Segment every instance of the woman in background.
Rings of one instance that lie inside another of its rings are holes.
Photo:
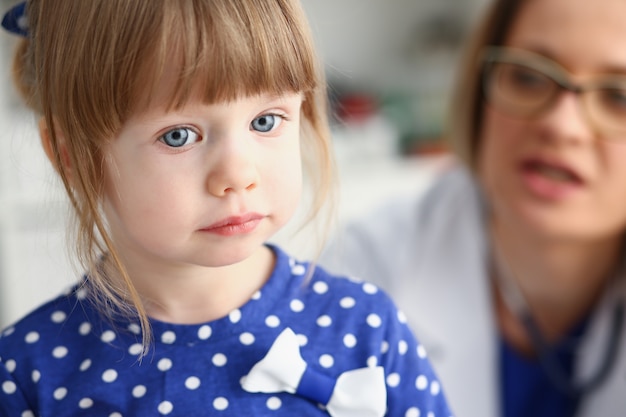
[[[585,0],[495,0],[469,47],[454,103],[450,129],[459,162],[434,182],[429,190],[407,202],[390,202],[372,215],[348,227],[326,251],[322,263],[337,272],[348,273],[378,284],[391,293],[424,343],[457,415],[467,417],[552,417],[623,416],[626,409],[626,345],[623,314],[626,295],[623,240],[626,224],[626,3],[621,0],[603,0],[592,3]]]

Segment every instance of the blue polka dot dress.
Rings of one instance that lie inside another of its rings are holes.
[[[152,321],[155,340],[148,354],[141,359],[140,329],[137,323],[125,321],[111,322],[102,319],[79,288],[46,304],[2,332],[0,339],[0,416],[12,417],[47,416],[95,416],[116,417],[139,416],[329,416],[329,408],[297,392],[252,393],[242,389],[242,381],[254,366],[264,358],[279,335],[287,329],[297,337],[300,353],[308,368],[333,380],[349,370],[382,366],[386,391],[386,417],[451,417],[444,394],[422,347],[417,342],[389,297],[373,285],[330,276],[319,267],[307,281],[308,263],[297,262],[279,249],[272,247],[277,257],[276,267],[268,281],[248,302],[221,319],[199,325],[183,325]]]

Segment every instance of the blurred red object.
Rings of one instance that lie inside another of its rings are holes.
[[[352,94],[341,97],[338,102],[337,112],[340,119],[345,122],[360,122],[368,119],[378,112],[378,102],[372,97],[365,94]]]

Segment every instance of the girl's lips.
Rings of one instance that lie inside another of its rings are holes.
[[[219,221],[207,227],[201,229],[200,231],[212,233],[224,236],[229,236],[248,233],[252,232],[265,216],[257,213],[248,213],[240,216],[232,216]]]
[[[583,188],[584,182],[581,176],[574,170],[563,164],[537,159],[531,159],[522,163],[521,168],[523,182],[532,194],[542,199],[549,200],[560,200]]]

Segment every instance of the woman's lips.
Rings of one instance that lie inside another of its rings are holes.
[[[249,233],[254,230],[264,217],[263,215],[256,213],[250,213],[240,216],[232,216],[219,221],[207,227],[201,229],[202,232],[207,232],[224,236],[230,236]]]
[[[577,172],[563,164],[536,159],[524,161],[521,166],[522,178],[524,183],[529,191],[537,197],[547,200],[560,200],[582,189],[584,185],[583,179]]]

